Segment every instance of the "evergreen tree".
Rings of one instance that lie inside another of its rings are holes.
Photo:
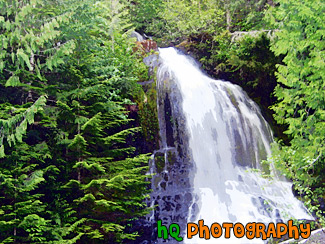
[[[0,1],[0,40],[3,44],[0,48],[0,123],[1,127],[0,176],[0,243],[96,243],[119,242],[125,239],[134,239],[136,234],[127,230],[127,226],[134,220],[147,212],[144,202],[148,192],[146,178],[148,155],[139,153],[134,146],[133,138],[139,131],[128,117],[124,107],[136,98],[141,99],[142,92],[136,81],[146,78],[144,64],[132,53],[133,40],[128,39],[130,25],[127,19],[126,7],[118,1],[45,1],[37,0],[13,1]]]
[[[47,239],[44,234],[49,230],[48,225],[49,224],[48,213],[46,213],[46,204],[42,200],[42,194],[37,192],[41,184],[44,180],[44,174],[46,170],[42,164],[48,155],[46,145],[39,144],[34,146],[30,146],[25,143],[19,143],[4,160],[1,160],[0,187],[1,204],[0,209],[0,237],[1,243],[20,243],[24,242],[34,243],[45,242]]]
[[[280,30],[274,43],[272,49],[277,55],[285,55],[283,60],[284,64],[279,65],[277,74],[278,82],[275,92],[278,102],[272,107],[275,112],[275,117],[279,123],[287,124],[288,128],[286,132],[291,138],[290,145],[274,148],[274,155],[273,159],[289,178],[293,180],[298,193],[303,196],[308,207],[320,217],[325,207],[319,208],[324,199],[324,181],[325,177],[324,173],[325,127],[325,85],[324,80],[325,76],[324,25],[325,20],[324,15],[325,5],[324,1],[305,1],[279,0],[279,5],[274,9],[270,19]]]

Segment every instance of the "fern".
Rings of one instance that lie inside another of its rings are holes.
[[[42,110],[46,103],[46,96],[40,96],[35,102],[35,103],[24,112],[14,116],[6,120],[0,119],[0,149],[1,147],[0,154],[0,158],[5,157],[4,150],[4,146],[3,144],[5,138],[10,146],[18,141],[18,142],[22,142],[22,137],[26,132],[28,124],[34,123],[34,117],[36,113]]]

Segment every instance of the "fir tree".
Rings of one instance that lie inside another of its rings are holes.
[[[320,207],[320,203],[324,201],[324,169],[325,107],[325,99],[324,80],[325,76],[324,61],[324,15],[325,5],[323,1],[303,1],[281,0],[270,16],[271,22],[280,29],[272,48],[276,55],[284,55],[283,64],[279,65],[277,75],[278,84],[274,91],[278,101],[273,107],[277,121],[288,126],[286,133],[291,137],[290,145],[277,145],[274,149],[273,159],[289,178],[293,180],[296,188],[303,197],[310,210],[315,212],[321,218],[325,209]]]
[[[146,67],[132,54],[132,42],[125,31],[129,27],[124,6],[114,1],[43,1],[39,0],[21,1],[0,1],[0,40],[4,45],[0,46],[0,123],[1,127],[0,176],[0,243],[96,243],[119,242],[125,239],[134,239],[137,233],[129,233],[126,227],[130,222],[146,213],[146,208],[143,201],[147,196],[146,176],[148,155],[139,155],[133,146],[132,136],[139,133],[139,128],[133,127],[124,106],[130,103],[135,96],[141,96],[141,89],[136,83],[143,75]]]

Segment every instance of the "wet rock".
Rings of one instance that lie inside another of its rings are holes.
[[[138,42],[141,42],[145,40],[143,36],[139,33],[135,31],[132,31],[130,35],[130,37],[136,38]]]
[[[150,55],[144,58],[143,61],[145,64],[146,65],[150,67],[157,67],[158,65],[158,56],[157,54],[153,54],[151,55]]]

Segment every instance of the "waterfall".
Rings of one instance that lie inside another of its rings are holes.
[[[204,219],[204,224],[209,226],[213,223],[236,222],[244,223],[252,222],[275,223],[292,219],[312,219],[301,202],[296,199],[292,192],[292,184],[277,174],[274,169],[261,163],[271,152],[272,133],[269,126],[262,116],[258,107],[239,86],[223,81],[211,79],[202,72],[194,60],[180,53],[175,48],[164,48],[159,50],[159,65],[157,73],[158,109],[161,142],[160,147],[151,163],[152,173],[156,173],[152,181],[152,206],[158,206],[151,216],[151,221],[161,219],[164,224],[178,223],[184,232],[188,221],[197,223],[199,219]],[[261,239],[246,240],[237,238],[228,240],[214,239],[207,240],[196,238],[189,240],[184,238],[184,243],[264,243]],[[272,178],[262,177],[262,173],[272,175]]]

